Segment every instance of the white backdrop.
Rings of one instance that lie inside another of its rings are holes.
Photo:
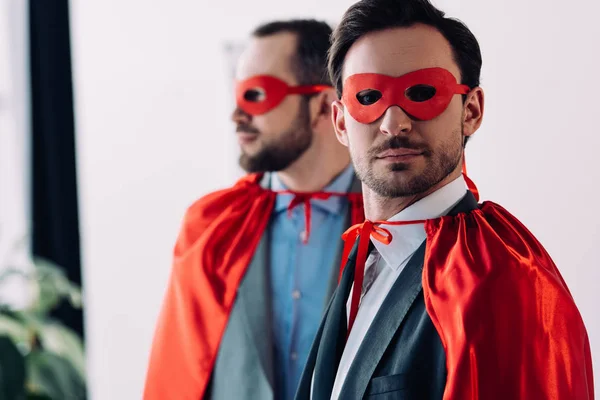
[[[29,112],[28,37],[27,14],[27,2],[20,0],[0,0],[0,274],[8,269],[19,269],[27,272],[32,267],[29,254],[30,248],[29,175],[30,171],[29,156],[30,133]],[[17,275],[0,284],[0,303],[7,303],[17,307],[25,306],[29,303],[31,294],[25,280]]]
[[[236,145],[229,113],[228,63],[223,51],[226,41],[243,39],[258,22],[278,18],[314,16],[334,22],[352,2],[344,0],[284,2],[273,0],[201,2],[195,1],[108,0],[92,2],[71,2],[83,250],[90,385],[93,400],[140,399],[149,347],[170,267],[171,251],[184,210],[198,196],[232,183],[238,174]],[[485,198],[501,203],[522,220],[546,246],[560,268],[583,315],[592,341],[598,387],[600,380],[600,316],[597,311],[600,274],[600,214],[596,211],[600,166],[597,156],[600,140],[597,118],[600,62],[598,51],[600,3],[594,0],[551,1],[535,0],[522,1],[438,0],[437,5],[467,22],[482,44],[484,63],[482,83],[487,95],[485,123],[467,149],[470,173]]]

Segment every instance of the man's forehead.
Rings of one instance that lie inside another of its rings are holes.
[[[289,82],[295,78],[291,66],[292,60],[297,48],[296,43],[297,39],[295,34],[287,32],[282,32],[275,34],[258,38],[252,38],[247,46],[239,58],[236,70],[236,80],[243,80],[256,75],[272,75]]]
[[[400,76],[424,68],[439,67],[447,69],[459,80],[460,76],[460,71],[454,59],[451,46],[441,33],[434,28],[423,24],[417,24],[410,27],[394,28],[369,33],[354,43],[348,52],[345,59],[342,78],[361,73],[377,73],[392,76]]]

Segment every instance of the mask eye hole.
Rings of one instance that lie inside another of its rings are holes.
[[[253,88],[245,91],[243,96],[245,101],[252,102],[260,102],[265,100],[266,96],[266,95],[265,91],[261,88]]]
[[[414,102],[424,102],[429,100],[434,97],[437,91],[435,87],[428,85],[423,84],[419,84],[408,88],[405,92],[405,97],[410,100]]]
[[[379,91],[372,89],[367,89],[360,92],[356,95],[356,97],[360,104],[367,106],[375,103],[382,98],[382,93]]]

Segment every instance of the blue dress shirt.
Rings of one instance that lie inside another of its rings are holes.
[[[346,198],[333,196],[326,200],[311,199],[312,210],[311,221],[311,230],[308,243],[303,242],[305,226],[305,212],[303,204],[296,206],[289,217],[287,209],[294,195],[278,195],[270,222],[270,281],[273,310],[272,314],[274,345],[274,357],[275,399],[293,399],[314,338],[318,329],[327,299],[328,290],[333,272],[332,268],[338,268],[333,265],[348,215],[348,202]],[[352,184],[354,173],[353,166],[349,166],[322,191],[333,192],[347,192]],[[278,191],[287,189],[274,172],[271,176],[271,189]]]

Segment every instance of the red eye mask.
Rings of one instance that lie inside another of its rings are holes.
[[[429,68],[415,71],[399,77],[393,77],[372,73],[355,74],[345,79],[342,100],[352,117],[357,121],[364,124],[372,123],[381,117],[389,107],[396,105],[400,107],[410,116],[419,120],[430,120],[441,114],[448,106],[454,94],[466,94],[471,90],[468,86],[459,84],[450,72],[442,68]]]
[[[318,85],[290,86],[282,80],[271,76],[262,75],[252,77],[243,81],[236,82],[236,102],[239,108],[248,114],[253,115],[258,115],[263,114],[273,109],[279,105],[287,95],[294,94],[315,94],[330,88],[328,85]]]

